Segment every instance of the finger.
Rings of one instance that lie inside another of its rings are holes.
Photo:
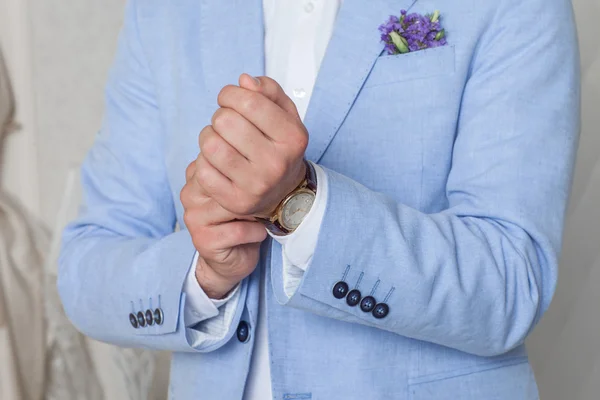
[[[272,150],[272,141],[268,140],[260,130],[236,111],[230,108],[219,108],[213,115],[211,123],[214,130],[226,141],[251,162],[260,158],[260,155]]]
[[[271,78],[265,76],[259,77],[253,77],[245,73],[240,76],[239,81],[240,87],[262,93],[265,96],[287,112],[298,118],[299,117],[296,105],[277,82]]]
[[[215,131],[211,125],[203,129],[199,139],[201,152],[208,162],[222,174],[234,183],[237,187],[245,187],[251,181],[252,167],[249,161]]]
[[[262,94],[251,90],[235,86],[229,85],[221,90],[218,97],[218,103],[221,107],[230,108],[236,111],[260,130],[264,135],[277,142],[286,142],[290,132],[294,132],[298,130],[298,120],[293,115],[289,113]]]
[[[211,228],[210,233],[211,238],[214,240],[213,247],[217,249],[227,249],[243,245],[262,242],[266,239],[267,233],[264,225],[256,222],[240,221],[235,221],[224,224],[217,225]]]
[[[210,197],[218,201],[218,198],[225,198],[236,189],[231,181],[212,165],[201,152],[196,161],[196,172],[194,176],[195,181],[199,184],[200,188]]]
[[[240,219],[240,217],[224,209],[213,199],[204,197],[201,201],[195,201],[190,197],[188,197],[185,202],[184,222],[190,231],[193,227],[218,225]]]
[[[195,160],[191,162],[186,169],[185,173],[186,175],[186,182],[189,182],[192,178],[195,172],[196,164],[196,160]]]

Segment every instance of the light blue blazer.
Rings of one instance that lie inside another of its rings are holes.
[[[182,312],[187,301],[182,290],[195,250],[184,226],[179,193],[185,182],[185,168],[198,154],[197,136],[217,108],[216,95],[224,85],[234,83],[242,71],[259,76],[264,72],[262,0],[130,0],[115,62],[107,85],[105,122],[83,167],[85,198],[80,217],[65,230],[58,287],[68,316],[84,334],[117,345],[174,350],[169,398],[181,400],[240,400],[244,391],[257,321],[260,270],[265,271],[272,387],[275,399],[353,400],[364,399],[499,399],[503,400],[538,399],[537,389],[523,342],[550,303],[556,285],[558,256],[578,137],[580,85],[577,39],[569,0],[344,0],[305,119],[311,140],[305,157],[323,166],[329,181],[329,199],[314,258],[294,296],[288,299],[283,291],[281,246],[265,241],[258,269],[243,284],[232,327],[223,340],[207,340],[193,348]],[[378,25],[403,9],[425,14],[440,9],[449,45],[402,55],[384,55]],[[390,308],[383,319],[333,296],[333,287],[342,280],[353,290],[362,275],[358,290]],[[132,326],[139,314],[144,326]],[[248,332],[236,329],[246,322]]]

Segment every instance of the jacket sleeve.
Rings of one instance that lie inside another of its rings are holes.
[[[446,191],[448,209],[427,215],[326,168],[329,186],[328,202],[315,253],[298,289],[290,300],[283,293],[280,265],[272,269],[274,290],[280,302],[321,315],[370,326],[482,356],[500,355],[521,344],[549,305],[556,285],[558,257],[579,132],[579,57],[571,5],[567,0],[537,1],[503,1],[486,34],[482,37],[472,61],[470,76],[464,90]],[[350,291],[359,280],[362,297],[370,295],[383,306],[364,313],[360,305],[350,307],[344,298],[337,299],[332,293],[338,281],[345,281]],[[274,242],[274,263],[280,259],[281,246]]]
[[[186,300],[182,288],[196,251],[186,230],[174,233],[176,222],[175,207],[165,169],[161,123],[150,70],[137,32],[135,0],[127,3],[124,28],[121,33],[116,58],[108,80],[103,125],[82,167],[83,205],[78,219],[66,228],[63,237],[58,286],[66,313],[78,329],[95,339],[123,346],[143,347],[176,351],[209,351],[219,347],[233,337],[234,327],[217,340],[202,329],[186,329],[183,312]],[[145,314],[148,309],[153,314],[152,323],[134,328],[129,315]],[[238,301],[244,304],[248,284],[243,281]],[[236,327],[243,307],[237,307],[231,326]]]

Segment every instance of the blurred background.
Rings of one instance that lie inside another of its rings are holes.
[[[83,338],[72,329],[62,314],[53,290],[56,268],[57,233],[75,213],[80,194],[77,168],[92,143],[102,115],[103,87],[114,52],[125,0],[64,0],[52,2],[40,0],[0,0],[0,43],[10,75],[17,105],[16,117],[19,127],[4,139],[0,181],[5,198],[0,195],[0,222],[8,218],[8,231],[0,230],[0,235],[19,241],[24,251],[14,254],[0,246],[0,263],[23,256],[29,261],[28,271],[0,272],[0,364],[12,358],[16,367],[36,376],[23,388],[12,387],[0,377],[0,400],[40,398],[64,399],[166,399],[169,355],[138,350],[119,349]],[[597,399],[600,392],[600,202],[600,27],[597,21],[600,14],[600,0],[573,0],[580,38],[583,83],[582,134],[572,196],[567,220],[559,283],[552,307],[527,342],[543,400]],[[25,342],[15,343],[5,332],[11,320],[26,320],[31,332],[31,321],[40,325],[34,355],[19,356]],[[11,314],[11,304],[19,294],[28,299],[28,310],[40,307],[35,316]],[[11,279],[21,283],[24,276],[31,281],[14,294]],[[18,397],[9,397],[9,392],[20,393]],[[32,226],[24,231],[19,227]]]

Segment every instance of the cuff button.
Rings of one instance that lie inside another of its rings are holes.
[[[342,281],[335,283],[333,290],[333,296],[337,299],[341,299],[345,297],[347,295],[349,287],[347,283],[343,281]]]
[[[146,322],[144,313],[141,311],[140,310],[137,314],[137,317],[138,323],[140,327],[144,327],[146,326]]]
[[[129,316],[129,320],[132,326],[136,329],[138,328],[138,324],[137,317],[132,313],[130,313]]]
[[[373,316],[377,319],[382,319],[386,317],[389,313],[389,306],[385,303],[381,303],[376,305],[374,310],[373,311]]]
[[[158,308],[154,310],[154,322],[158,325],[162,325],[164,321],[164,316],[163,312],[161,308]]]
[[[145,313],[145,317],[146,323],[150,326],[152,326],[154,324],[154,320],[152,311],[149,308]]]
[[[375,308],[376,302],[375,298],[371,296],[365,296],[367,297],[363,298],[360,304],[360,307],[363,312],[368,313],[372,311]]]
[[[353,307],[357,305],[361,300],[361,293],[359,290],[355,289],[351,291],[347,295],[346,299],[346,303],[351,307]]]

